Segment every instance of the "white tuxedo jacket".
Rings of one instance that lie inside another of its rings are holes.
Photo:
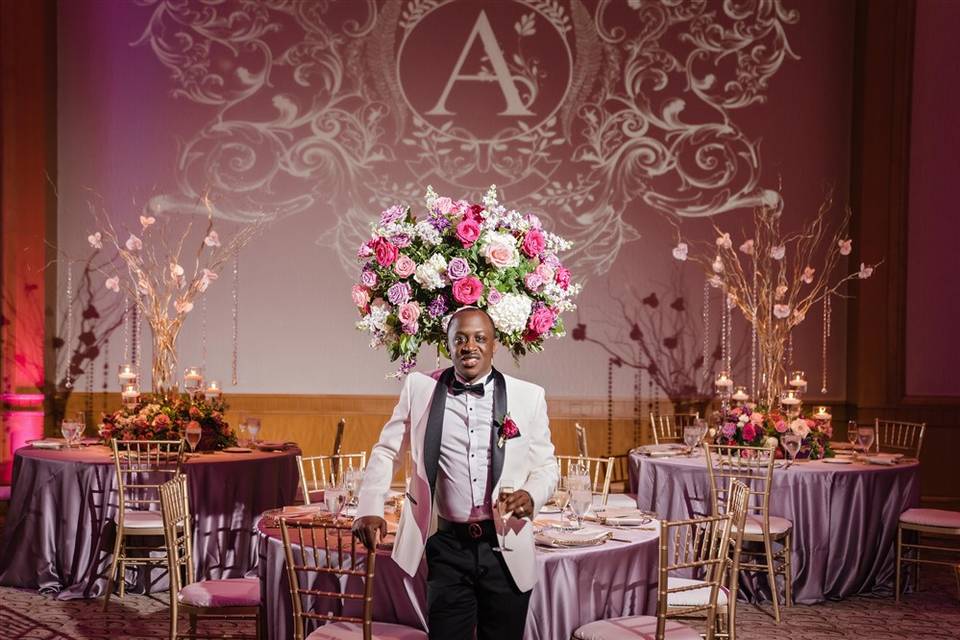
[[[414,576],[423,558],[426,540],[437,529],[437,513],[424,464],[424,440],[431,402],[440,371],[434,377],[416,372],[408,375],[391,419],[385,425],[368,461],[358,499],[357,516],[383,516],[383,506],[402,450],[409,449],[412,461],[408,491],[391,556],[407,574]],[[532,519],[555,490],[559,475],[550,434],[544,390],[536,385],[504,375],[507,397],[507,411],[518,427],[521,435],[504,443],[502,472],[491,493],[496,497],[502,484],[527,491],[534,501],[534,514],[529,518],[510,518],[501,532],[506,534],[504,560],[517,587],[522,591],[530,590],[537,580]]]

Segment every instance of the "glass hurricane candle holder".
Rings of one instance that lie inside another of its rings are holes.
[[[203,370],[199,367],[187,367],[184,372],[183,381],[184,379],[184,390],[189,393],[197,392],[203,387]]]
[[[736,386],[733,393],[731,397],[733,401],[740,402],[744,402],[748,400],[749,396],[745,386]]]
[[[729,371],[723,370],[718,373],[715,379],[715,384],[717,391],[717,393],[722,395],[729,393],[733,385],[733,381]]]
[[[118,379],[121,385],[128,384],[137,384],[138,374],[134,365],[129,363],[124,363],[119,365],[118,370]]]
[[[788,381],[789,385],[801,393],[805,392],[807,389],[807,381],[804,372],[800,370],[791,371]]]
[[[816,406],[814,412],[812,416],[815,419],[828,421],[833,417],[830,413],[830,407],[826,406]]]
[[[220,398],[222,395],[222,388],[220,384],[217,380],[210,380],[204,392],[206,400],[211,401]]]
[[[139,385],[130,383],[121,385],[121,398],[124,406],[130,409],[136,406],[139,401],[140,395]]]
[[[782,391],[780,399],[781,404],[785,412],[790,416],[794,416],[798,413],[801,402],[798,392],[794,389]]]

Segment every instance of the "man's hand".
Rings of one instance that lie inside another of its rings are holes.
[[[524,490],[516,490],[506,499],[505,507],[508,513],[512,513],[516,517],[520,518],[527,517],[533,517],[534,502],[528,492]]]
[[[353,524],[352,531],[356,536],[368,550],[375,550],[378,539],[383,539],[387,533],[387,526],[386,522],[383,518],[376,516],[363,516],[356,519]]]

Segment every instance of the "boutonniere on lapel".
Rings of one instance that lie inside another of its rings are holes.
[[[508,413],[504,418],[502,424],[498,424],[498,440],[497,444],[498,448],[502,448],[507,440],[521,436],[520,431],[516,424],[510,415]]]

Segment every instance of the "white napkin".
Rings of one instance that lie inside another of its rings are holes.
[[[597,544],[611,536],[610,532],[592,528],[585,528],[578,530],[562,530],[547,527],[535,534],[535,543],[550,547],[568,547],[589,546]]]
[[[596,513],[591,512],[583,518],[592,522],[606,523],[615,526],[639,526],[648,523],[653,519],[645,515],[638,509],[623,507],[618,508],[609,508]]]
[[[63,440],[55,439],[42,439],[40,440],[35,440],[29,443],[31,447],[43,449],[62,449],[65,443]]]
[[[865,457],[866,461],[872,464],[887,465],[895,465],[903,456],[903,454],[876,453]]]
[[[652,456],[668,456],[677,455],[686,452],[687,448],[685,445],[678,443],[666,443],[662,444],[648,445],[638,447],[638,450],[641,455]]]

